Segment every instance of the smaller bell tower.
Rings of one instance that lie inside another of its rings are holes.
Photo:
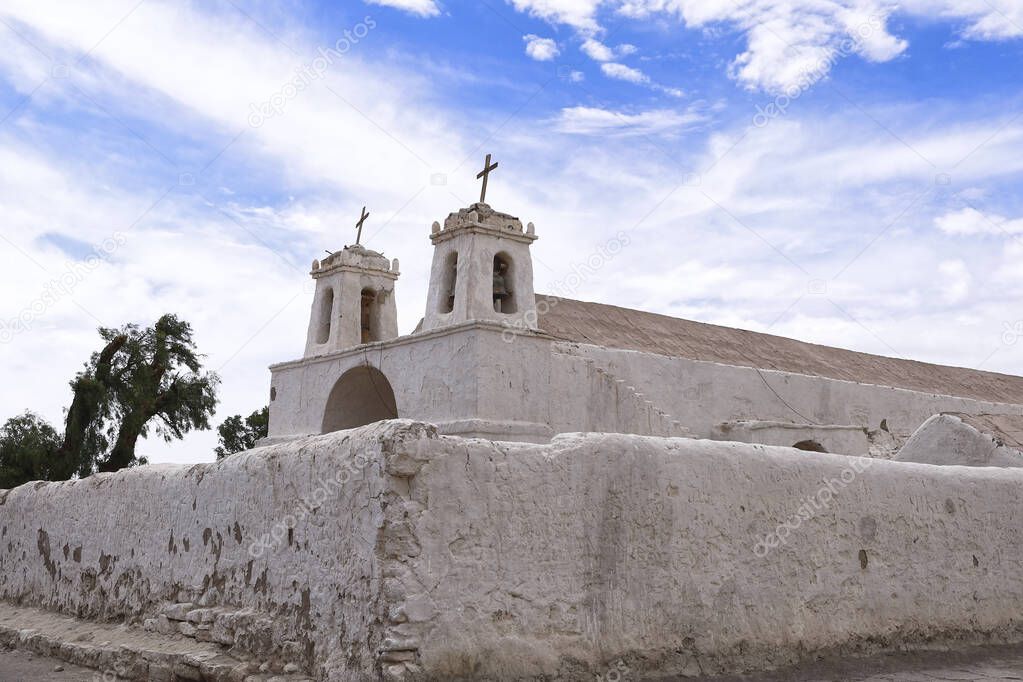
[[[394,292],[396,281],[400,275],[398,259],[390,261],[381,254],[357,244],[332,254],[321,261],[313,260],[311,274],[316,283],[304,356],[309,357],[331,353],[368,343],[392,340],[398,336],[396,306]]]
[[[493,321],[525,329],[537,329],[530,246],[537,238],[533,224],[529,223],[525,230],[519,218],[493,210],[488,204],[479,202],[449,215],[442,226],[434,222],[430,239],[435,246],[426,311],[422,327],[424,331],[475,320]]]

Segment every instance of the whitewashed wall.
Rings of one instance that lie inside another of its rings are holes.
[[[394,390],[399,417],[434,422],[442,433],[545,443],[553,434],[580,431],[618,432],[645,435],[680,435],[683,429],[696,436],[715,439],[742,438],[719,427],[730,421],[789,422],[847,426],[878,430],[883,422],[903,442],[931,415],[945,411],[997,414],[1023,414],[1023,406],[984,402],[768,370],[762,370],[556,341],[542,335],[516,333],[494,323],[469,323],[322,357],[273,366],[272,385],[276,399],[270,403],[270,436],[281,437],[319,433],[330,390],[347,369],[366,364],[382,370]],[[789,445],[806,438],[823,438],[826,450],[861,455],[867,438],[838,431],[822,434],[811,428],[804,433],[793,432]]]
[[[623,665],[636,673],[694,674],[790,662],[801,656],[869,647],[869,642],[906,643],[1012,637],[1023,605],[1021,469],[946,467],[883,461],[736,443],[610,435],[565,435],[544,446],[443,437],[427,425],[398,421],[250,451],[215,464],[180,467],[153,466],[66,483],[32,484],[0,493],[0,598],[92,618],[145,620],[173,602],[247,610],[265,618],[259,634],[237,633],[240,644],[264,656],[297,642],[307,668],[327,680],[448,679],[461,675],[515,680],[540,675],[581,681]]]

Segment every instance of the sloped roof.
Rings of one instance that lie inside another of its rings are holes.
[[[973,415],[958,413],[954,413],[960,420],[981,432],[989,435],[1001,444],[1010,447],[1023,451],[1023,416],[1013,415]]]
[[[808,343],[773,335],[697,322],[642,311],[537,294],[537,301],[547,301],[537,312],[547,311],[538,320],[539,328],[555,337],[569,341],[733,365],[777,370],[800,374],[1001,403],[1023,404],[1023,378],[1009,375],[886,357]]]

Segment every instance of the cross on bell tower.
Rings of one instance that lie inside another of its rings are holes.
[[[361,236],[364,223],[370,214],[366,212],[366,208],[365,205],[362,209],[361,216],[359,220],[356,224],[358,230],[357,235],[356,245],[361,245]]]
[[[439,222],[433,222],[430,238],[435,248],[426,311],[420,330],[424,331],[471,322],[487,322],[507,325],[512,331],[538,329],[530,246],[537,238],[533,223],[524,224],[516,217],[493,209],[486,201],[488,177],[498,166],[487,153],[483,170],[476,177],[483,180],[480,201],[449,215],[442,226]]]
[[[489,174],[493,171],[498,168],[499,162],[491,163],[492,154],[487,154],[486,156],[484,169],[477,175],[477,179],[483,179],[480,201],[480,203],[485,203],[486,194],[488,183]]]

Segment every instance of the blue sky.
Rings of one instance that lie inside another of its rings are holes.
[[[364,241],[403,263],[398,298],[401,331],[411,332],[423,311],[430,258],[429,225],[478,197],[475,174],[488,152],[502,164],[491,181],[490,204],[535,223],[540,239],[534,246],[536,289],[873,352],[1019,374],[1022,366],[1023,222],[1023,96],[1018,75],[1023,55],[1023,5],[1013,0],[393,0],[330,2],[104,0],[87,4],[7,0],[0,2],[0,254],[1,417],[32,409],[58,423],[70,398],[67,382],[97,345],[95,326],[150,321],[168,311],[192,320],[208,365],[223,373],[221,418],[265,405],[271,363],[301,355],[311,297],[307,267],[314,257],[350,242],[363,204],[372,212]],[[145,451],[158,461],[209,460],[216,436],[206,432],[174,446],[148,442]],[[595,271],[585,267],[590,256],[624,232],[630,245]]]

